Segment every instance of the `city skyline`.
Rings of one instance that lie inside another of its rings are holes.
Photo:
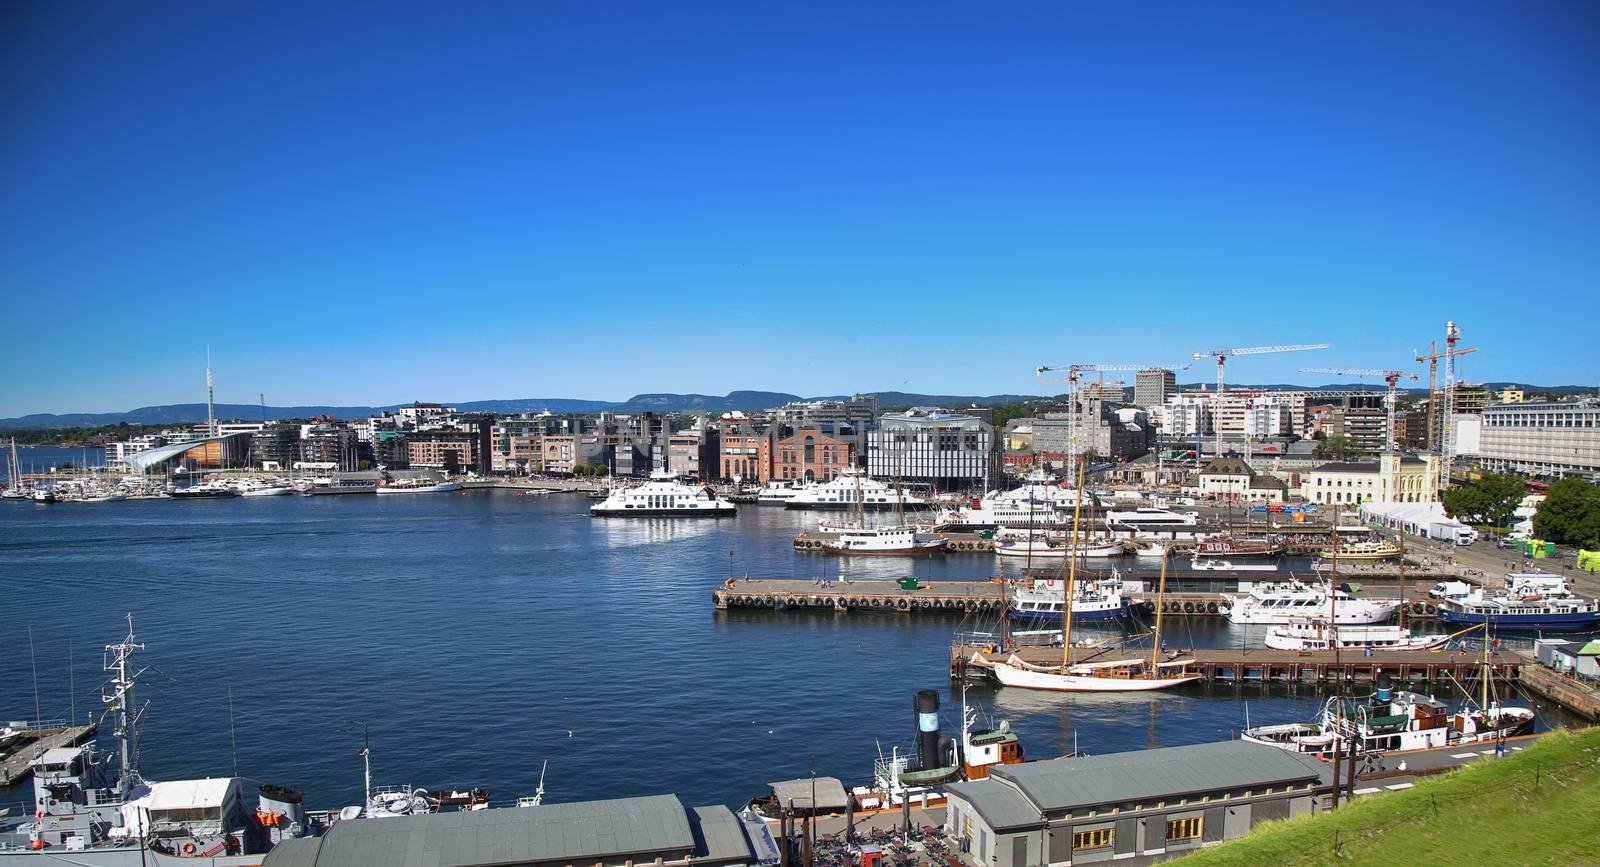
[[[1479,353],[1462,361],[1464,379],[1563,385],[1596,381],[1591,354],[1565,348],[1562,329],[1600,315],[1600,147],[1592,44],[1600,17],[1585,3],[1381,6],[1122,9],[1020,5],[997,11],[895,4],[797,9],[480,5],[468,17],[423,6],[225,9],[179,2],[95,11],[43,5],[12,8],[0,33],[0,114],[8,118],[0,173],[0,290],[14,328],[0,415],[110,411],[197,400],[205,343],[215,346],[219,401],[378,406],[430,398],[461,401],[543,395],[620,401],[636,393],[768,389],[807,396],[885,390],[950,394],[1049,393],[1032,368],[1065,362],[1178,363],[1211,348],[1327,341],[1332,349],[1230,361],[1230,381],[1328,383],[1300,366],[1424,370],[1409,360],[1453,318]],[[1210,382],[1211,363],[1197,360],[1179,379]]]

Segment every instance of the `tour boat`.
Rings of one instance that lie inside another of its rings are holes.
[[[803,486],[793,481],[783,480],[774,480],[759,488],[756,494],[757,503],[761,505],[784,505],[802,490]]]
[[[1327,650],[1336,645],[1340,648],[1394,650],[1428,650],[1442,647],[1449,642],[1450,636],[1438,634],[1416,635],[1401,626],[1392,624],[1362,625],[1346,625],[1329,628],[1325,618],[1308,617],[1268,627],[1263,644],[1272,649],[1300,651]]]
[[[1573,595],[1565,578],[1552,574],[1534,572],[1506,574],[1503,589],[1489,593],[1479,587],[1463,597],[1445,600],[1438,609],[1438,618],[1443,623],[1469,625],[1488,623],[1493,629],[1564,632],[1589,632],[1600,628],[1600,606],[1597,601]]]
[[[1337,555],[1338,560],[1361,561],[1368,561],[1386,559],[1400,556],[1401,550],[1396,544],[1386,541],[1361,541],[1337,545]],[[1323,551],[1317,555],[1328,560],[1336,555],[1330,551]]]
[[[1124,593],[1123,583],[1119,575],[1114,572],[1111,578],[1082,582],[1072,600],[1072,617],[1076,623],[1130,619],[1136,616],[1141,605]],[[1011,592],[1007,616],[1012,620],[1033,623],[1061,621],[1064,592],[1062,579],[1036,579],[1027,584],[1016,586]]]
[[[1345,585],[1331,588],[1326,584],[1312,585],[1292,580],[1287,582],[1274,582],[1255,585],[1246,593],[1224,593],[1226,613],[1232,623],[1239,624],[1284,624],[1311,616],[1325,616],[1330,606],[1330,594],[1336,624],[1368,625],[1387,621],[1398,609],[1398,602],[1393,600],[1379,601],[1355,597]]]
[[[733,515],[738,507],[733,503],[716,497],[709,489],[680,482],[674,473],[657,470],[646,484],[633,487],[620,487],[613,489],[606,499],[590,506],[591,515],[598,517],[711,517]]]
[[[822,534],[837,534],[822,537],[821,549],[829,553],[849,555],[898,556],[921,556],[943,553],[948,545],[947,540],[935,534],[919,532],[917,526],[905,524],[873,527],[846,525],[832,525],[824,523],[820,528]]]
[[[783,504],[789,509],[830,510],[840,511],[853,510],[885,511],[898,509],[917,510],[929,508],[931,503],[926,499],[896,490],[894,486],[872,478],[864,470],[853,467],[845,467],[837,478],[824,483],[814,483],[801,489]]]
[[[1199,514],[1195,512],[1180,513],[1169,509],[1153,507],[1139,507],[1134,509],[1108,509],[1105,514],[1106,526],[1114,530],[1146,532],[1175,533],[1181,535],[1192,535],[1196,528]]]
[[[412,479],[402,479],[393,483],[376,487],[377,495],[421,494],[456,492],[462,490],[462,484],[455,482],[437,482],[424,478],[414,478]]]
[[[1252,557],[1270,557],[1283,553],[1285,546],[1282,541],[1274,538],[1254,540],[1238,539],[1228,535],[1201,539],[1194,551],[1194,556],[1198,558],[1225,557],[1229,558]]]

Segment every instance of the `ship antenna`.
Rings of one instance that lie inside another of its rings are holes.
[[[118,786],[125,797],[138,777],[137,725],[141,712],[133,708],[135,682],[145,669],[129,674],[129,663],[134,651],[144,649],[144,645],[136,643],[131,611],[126,616],[129,633],[121,643],[104,646],[109,655],[103,669],[112,673],[109,695],[103,694],[102,701],[110,706],[106,711],[116,715],[116,735],[120,746],[120,768]]]
[[[371,803],[371,787],[369,727],[367,723],[353,720],[346,720],[348,727],[345,731],[353,731],[356,726],[360,726],[363,736],[363,746],[359,752],[363,759],[364,773],[364,795],[363,810]]]
[[[238,762],[234,710],[233,694],[231,685],[228,686],[228,707],[229,717],[230,739],[235,778],[240,776]]]

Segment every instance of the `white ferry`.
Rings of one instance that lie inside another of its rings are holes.
[[[1368,625],[1387,621],[1398,609],[1398,602],[1393,600],[1379,601],[1355,597],[1344,585],[1330,589],[1327,584],[1313,585],[1294,580],[1287,582],[1272,582],[1255,585],[1246,593],[1223,594],[1227,616],[1234,624],[1284,624],[1309,617],[1325,617],[1330,607],[1330,592],[1333,597],[1334,620],[1336,624]]]
[[[1095,508],[1094,495],[1062,486],[1051,476],[1036,471],[1030,474],[1022,487],[1006,491],[988,491],[981,499],[968,501],[966,505],[953,507],[940,512],[939,523],[953,528],[975,530],[1006,526],[1069,526],[1073,511],[1080,497],[1085,508]]]
[[[1073,549],[1070,539],[1047,538],[1039,535],[1029,535],[1021,538],[1007,538],[997,539],[994,544],[994,554],[1003,557],[1027,557],[1035,559],[1065,559]],[[1125,552],[1120,541],[1105,539],[1080,539],[1076,549],[1078,556],[1086,558],[1106,558],[1118,556]]]
[[[456,482],[437,482],[427,478],[420,477],[399,480],[389,484],[376,487],[377,495],[448,493],[462,490],[463,486]]]
[[[1488,623],[1493,629],[1558,632],[1590,632],[1600,626],[1600,602],[1574,595],[1564,576],[1537,572],[1506,574],[1503,589],[1489,592],[1479,587],[1460,597],[1450,599],[1437,610],[1440,622],[1470,626]]]
[[[1416,635],[1396,624],[1358,625],[1346,625],[1329,628],[1325,618],[1307,618],[1268,627],[1264,641],[1266,646],[1273,649],[1298,651],[1327,650],[1335,646],[1346,649],[1429,650],[1443,647],[1451,636],[1439,634]]]
[[[919,533],[914,525],[868,527],[823,524],[820,529],[825,533],[833,533],[838,535],[822,540],[822,550],[834,554],[888,556],[917,556],[937,554],[945,551],[948,543],[943,537],[929,533]]]
[[[851,467],[843,469],[838,477],[828,482],[810,485],[800,490],[784,504],[788,509],[888,511],[897,509],[916,510],[930,508],[930,503],[927,499],[902,491],[897,492],[892,485],[873,479],[863,470]]]
[[[734,503],[717,498],[709,489],[683,483],[672,473],[665,471],[655,471],[648,482],[640,486],[615,488],[604,500],[591,506],[591,515],[599,517],[615,516],[628,517],[711,517],[735,514],[737,508]]]
[[[1401,551],[1396,544],[1384,540],[1374,541],[1369,540],[1342,544],[1337,547],[1337,559],[1347,561],[1367,561],[1400,557]],[[1319,558],[1330,559],[1334,556],[1329,550],[1318,553]]]
[[[804,488],[803,484],[788,480],[772,480],[758,490],[756,494],[757,503],[761,505],[785,505]]]

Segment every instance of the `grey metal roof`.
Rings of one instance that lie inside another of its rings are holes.
[[[263,862],[264,867],[294,867],[313,862],[319,867],[362,867],[376,864],[424,867],[464,867],[536,861],[597,861],[620,856],[665,854],[670,861],[694,853],[696,844],[684,806],[673,794],[643,797],[559,804],[530,808],[508,808],[441,813],[421,816],[339,821],[321,838],[309,842],[316,846],[276,847]]]
[[[1015,789],[990,779],[947,784],[945,790],[970,804],[993,830],[1000,831],[1042,827],[1046,822],[1039,810],[1035,807]]]
[[[689,809],[689,820],[696,839],[696,859],[715,862],[751,862],[751,848],[741,822],[725,805],[714,805]]]
[[[792,801],[797,808],[804,808],[812,804],[813,792],[813,778],[802,778],[792,780],[769,783],[780,805],[787,805]],[[827,777],[818,777],[814,779],[816,808],[822,810],[842,810],[846,807],[848,799],[842,784],[837,778]]]
[[[1083,806],[1143,800],[1166,796],[1292,782],[1322,781],[1327,766],[1322,762],[1274,747],[1242,741],[1228,741],[1185,746],[1000,766],[992,770],[992,777],[1012,782],[1040,810],[1047,813]]]
[[[316,838],[290,838],[276,845],[266,857],[264,864],[269,864],[273,867],[315,867],[320,849],[321,840]]]

